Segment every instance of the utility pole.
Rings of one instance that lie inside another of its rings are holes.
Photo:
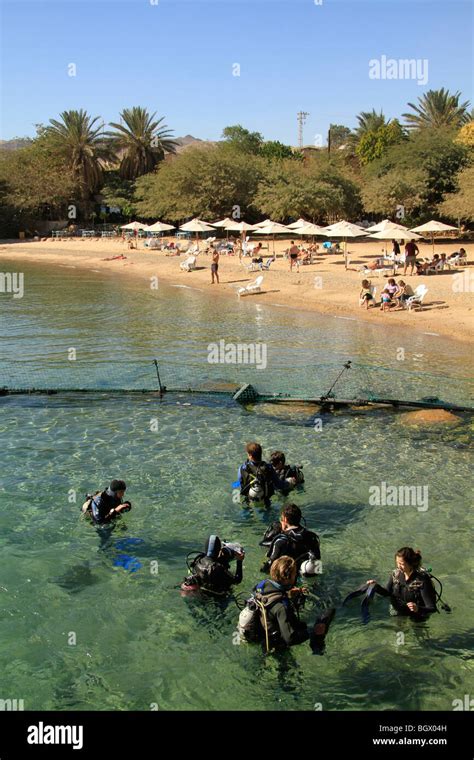
[[[297,115],[298,125],[298,142],[299,148],[303,148],[303,127],[305,123],[307,118],[310,114],[307,112],[300,111]]]

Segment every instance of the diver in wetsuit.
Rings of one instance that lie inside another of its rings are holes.
[[[296,484],[296,479],[291,477],[281,479],[273,467],[267,463],[262,458],[262,448],[259,443],[253,442],[246,445],[246,450],[248,459],[244,464],[240,466],[238,473],[238,479],[240,483],[240,492],[241,496],[247,503],[254,502],[262,502],[269,507],[271,498],[277,489],[287,494]]]
[[[396,568],[392,572],[385,589],[390,598],[393,614],[409,616],[416,620],[424,620],[431,614],[437,611],[437,604],[436,593],[429,573],[421,567],[421,553],[409,547],[403,547],[395,554]],[[372,579],[367,581],[368,585],[378,583]]]
[[[83,514],[90,514],[92,521],[96,524],[101,525],[110,523],[122,513],[129,511],[131,510],[131,501],[123,501],[126,488],[126,484],[123,480],[113,479],[107,489],[102,492],[98,492],[93,496],[89,496],[82,508]]]
[[[267,531],[261,545],[266,545],[270,542],[267,554],[267,560],[261,568],[265,572],[269,570],[273,562],[283,555],[291,557],[296,561],[298,571],[304,561],[310,558],[317,561],[321,559],[319,536],[301,525],[302,513],[298,506],[294,504],[287,504],[282,509],[279,523],[274,523]]]
[[[286,494],[296,486],[304,483],[304,475],[302,470],[302,466],[286,464],[286,458],[284,453],[280,451],[274,451],[270,457],[270,462],[272,467],[275,471],[280,480],[285,481],[286,485],[285,492]],[[293,486],[289,478],[294,479],[295,483]]]
[[[232,585],[241,583],[243,576],[243,562],[245,555],[243,548],[238,544],[233,544],[226,542],[222,542],[218,536],[214,534],[208,538],[204,553],[198,553],[189,566],[191,573],[184,581],[181,587],[182,591],[198,589],[220,595],[224,595],[230,592]],[[236,569],[235,576],[230,570],[230,562],[236,559]]]

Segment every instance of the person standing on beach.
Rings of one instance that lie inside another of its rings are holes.
[[[411,266],[411,270],[410,275],[413,275],[413,271],[415,266],[416,260],[416,256],[419,252],[418,247],[413,239],[405,244],[405,263],[404,270],[403,274],[406,275],[407,270],[408,266]]]
[[[219,284],[218,266],[219,264],[219,253],[215,248],[212,254],[211,275],[212,279],[210,284],[214,284],[216,278],[217,284]]]
[[[299,260],[300,252],[298,247],[293,240],[291,242],[291,246],[289,250],[290,266],[290,272],[292,271],[294,264],[296,267],[299,271]]]

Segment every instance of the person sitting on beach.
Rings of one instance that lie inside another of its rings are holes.
[[[464,248],[460,248],[459,251],[457,251],[449,255],[448,260],[459,256],[460,258],[464,258],[467,257],[467,254],[465,249]]]
[[[398,289],[398,287],[394,278],[389,278],[385,289],[389,292],[392,297],[394,296]]]
[[[266,506],[270,506],[271,498],[276,490],[284,491],[291,485],[296,485],[296,481],[293,477],[286,480],[281,480],[272,466],[262,460],[262,447],[258,442],[247,443],[246,450],[248,458],[246,462],[240,466],[238,473],[238,480],[240,484],[240,495],[246,503],[262,503]]]
[[[281,481],[288,481],[288,483],[283,493],[287,493],[295,487],[289,481],[289,479],[295,479],[295,486],[304,483],[304,476],[301,465],[290,465],[286,464],[286,458],[284,453],[280,451],[274,451],[270,457],[270,462],[272,467]]]
[[[405,245],[405,263],[404,270],[403,274],[406,275],[408,266],[411,266],[411,270],[410,274],[413,275],[413,271],[416,263],[416,256],[419,252],[418,246],[416,244],[414,238]]]
[[[383,311],[390,311],[392,304],[392,298],[390,292],[386,287],[382,292],[381,295],[381,304],[380,309]]]
[[[434,254],[433,258],[430,261],[422,263],[418,262],[416,264],[417,271],[417,275],[425,275],[429,274],[429,269],[434,268],[439,264],[440,259],[439,254]]]
[[[375,301],[371,286],[370,281],[365,278],[362,282],[361,290],[359,296],[359,306],[363,306],[365,302],[366,308],[367,310],[369,307],[369,305],[375,306]]]
[[[82,511],[84,515],[90,515],[94,524],[102,524],[109,523],[123,513],[131,510],[132,506],[130,501],[123,501],[126,488],[126,484],[123,480],[113,479],[107,489],[101,492],[98,492],[92,496],[90,494],[82,507]]]
[[[397,304],[396,309],[403,309],[403,303],[407,301],[411,297],[415,294],[411,286],[402,280],[398,281],[398,288],[394,295],[394,300],[395,298]]]

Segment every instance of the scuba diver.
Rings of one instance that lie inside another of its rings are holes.
[[[130,501],[123,501],[126,488],[126,484],[123,480],[113,479],[107,489],[101,492],[97,492],[93,495],[88,495],[86,501],[82,507],[82,512],[84,516],[90,516],[93,522],[100,525],[108,523],[114,520],[121,514],[130,511],[132,506]]]
[[[207,540],[204,552],[191,552],[196,555],[189,565],[188,560],[189,554],[187,560],[188,568],[191,574],[184,581],[181,586],[181,591],[195,591],[200,590],[219,595],[224,595],[230,592],[232,585],[241,583],[243,576],[243,562],[245,555],[244,550],[240,544],[221,541],[217,535],[211,535]],[[230,562],[236,559],[236,571],[234,576],[230,571]]]
[[[451,608],[441,600],[442,587],[441,582],[421,566],[422,557],[420,551],[409,547],[403,547],[395,554],[396,569],[393,570],[385,587],[381,586],[374,579],[370,579],[358,589],[347,596],[343,603],[344,604],[351,598],[364,594],[364,599],[362,603],[362,611],[366,621],[368,620],[368,603],[376,593],[390,598],[391,608],[391,614],[407,616],[417,621],[426,620],[429,615],[438,611],[436,602],[440,601],[443,609],[449,612]],[[431,579],[437,580],[441,587],[441,591],[438,595]]]
[[[303,484],[305,480],[301,465],[286,465],[286,458],[284,453],[280,451],[274,451],[270,457],[270,463],[280,480],[290,481],[288,479],[294,479],[296,484],[292,485],[289,481],[286,489],[286,493],[291,490],[297,485]]]
[[[279,522],[274,523],[268,528],[260,545],[269,547],[266,560],[261,568],[262,572],[267,572],[275,561],[280,557],[284,555],[292,557],[296,562],[298,572],[308,576],[317,574],[318,562],[321,558],[319,536],[301,525],[302,515],[300,508],[294,504],[287,504],[282,509]]]
[[[273,649],[279,649],[299,644],[309,639],[314,653],[319,655],[324,649],[324,638],[335,613],[334,609],[325,610],[311,629],[299,618],[299,609],[304,605],[306,589],[295,587],[297,572],[296,562],[288,556],[282,556],[272,564],[270,578],[262,581],[254,587],[252,595],[240,613],[238,627],[240,637],[246,641],[253,642],[264,641],[267,653]]]
[[[269,507],[271,498],[276,490],[286,493],[297,484],[295,478],[281,479],[271,465],[262,460],[262,448],[259,443],[253,442],[246,445],[246,450],[248,457],[247,461],[239,467],[238,476],[238,480],[240,484],[240,492],[241,496],[247,503],[254,502],[262,502]]]

